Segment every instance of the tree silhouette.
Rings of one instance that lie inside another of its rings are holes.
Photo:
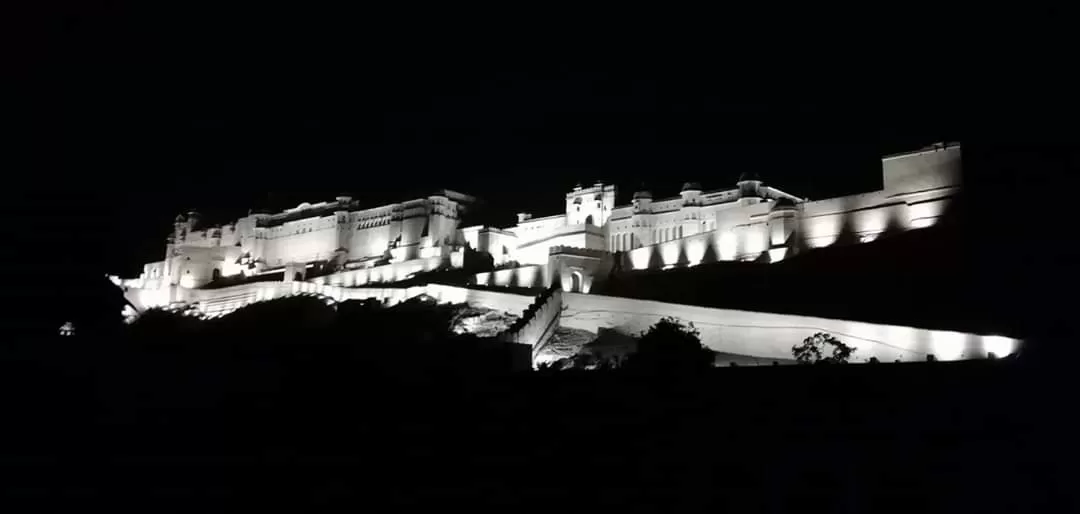
[[[801,344],[792,347],[792,353],[797,362],[801,364],[824,364],[847,363],[854,349],[828,333],[817,333],[805,339]],[[827,346],[832,346],[831,355],[826,356]]]

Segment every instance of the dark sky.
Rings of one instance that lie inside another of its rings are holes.
[[[445,186],[487,200],[486,222],[508,226],[519,209],[550,215],[561,209],[561,195],[578,181],[613,180],[620,188],[620,204],[643,182],[658,195],[674,195],[683,181],[696,180],[708,188],[727,187],[744,171],[757,171],[767,182],[795,194],[817,198],[870,190],[880,186],[878,156],[945,139],[988,138],[988,126],[1010,126],[1015,114],[1047,97],[1014,90],[1011,104],[984,98],[1010,88],[1014,75],[956,49],[935,53],[910,47],[897,54],[859,56],[851,43],[821,51],[789,40],[778,54],[764,50],[761,39],[652,45],[643,35],[615,37],[595,32],[596,46],[566,40],[560,30],[542,30],[520,47],[508,37],[522,27],[512,24],[491,35],[447,22],[429,26],[370,12],[264,17],[258,11],[210,9],[180,12],[147,3],[74,3],[35,12],[12,34],[21,51],[8,69],[25,83],[25,162],[19,165],[30,182],[6,204],[30,238],[19,248],[34,248],[36,270],[54,270],[55,292],[105,272],[133,274],[141,262],[159,258],[172,216],[192,207],[222,221],[244,214],[252,207],[284,208],[349,192],[376,205]],[[997,78],[973,89],[972,69]]]

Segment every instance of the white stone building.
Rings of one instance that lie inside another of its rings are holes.
[[[821,200],[809,200],[767,185],[752,173],[744,173],[730,189],[705,190],[696,182],[685,183],[678,196],[655,199],[650,191],[637,191],[629,205],[615,205],[615,187],[600,183],[587,187],[576,187],[566,195],[565,212],[536,219],[523,212],[515,226],[492,232],[487,239],[480,239],[473,246],[523,265],[543,267],[546,280],[560,279],[565,290],[588,292],[593,278],[602,278],[606,269],[596,251],[614,255],[605,266],[609,268],[617,258],[623,269],[647,269],[694,265],[719,260],[765,260],[773,263],[795,253],[834,244],[868,242],[887,232],[922,228],[935,224],[959,188],[961,164],[960,145],[942,143],[922,150],[882,158],[883,188],[872,192]],[[498,285],[525,285],[535,273],[494,272],[477,277],[480,283]],[[592,250],[592,262],[567,263],[569,254],[587,255],[574,249]]]
[[[444,266],[460,266],[463,258],[462,232],[458,226],[460,217],[475,200],[471,197],[447,189],[423,198],[372,208],[361,209],[349,196],[339,196],[335,201],[301,205],[275,214],[254,213],[222,226],[200,227],[197,212],[177,216],[172,233],[168,237],[163,260],[146,264],[137,279],[113,279],[128,292],[128,298],[138,309],[190,301],[185,291],[201,289],[222,279],[258,278],[280,274],[283,281],[302,281],[313,266],[337,270],[360,269],[378,271],[373,283],[401,280],[414,273]]]
[[[564,290],[588,293],[594,281],[603,279],[615,264],[625,269],[668,268],[721,260],[761,260],[773,263],[799,252],[842,242],[868,242],[891,230],[900,231],[934,225],[959,187],[961,158],[959,145],[939,144],[923,150],[882,158],[883,187],[873,192],[813,201],[767,185],[751,173],[744,173],[730,189],[704,190],[696,181],[684,184],[678,196],[654,198],[650,191],[636,191],[630,204],[616,205],[616,186],[600,183],[567,192],[563,212],[542,218],[519,213],[517,225],[504,228],[458,226],[462,215],[475,200],[468,195],[444,190],[423,198],[366,209],[345,195],[331,202],[306,204],[274,214],[251,214],[224,226],[200,227],[197,212],[177,217],[162,260],[146,264],[138,279],[114,279],[137,309],[181,303],[215,295],[204,287],[230,280],[278,277],[280,281],[309,281],[308,270],[317,265],[325,272],[311,282],[349,287],[401,281],[423,271],[463,267],[468,249],[489,254],[497,270],[478,274],[474,281],[480,285],[543,287],[558,281]]]

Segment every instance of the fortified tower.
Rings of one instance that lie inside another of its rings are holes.
[[[592,186],[584,189],[579,183],[571,192],[566,195],[566,212],[568,225],[579,225],[586,224],[599,227],[604,226],[610,217],[615,204],[616,189],[614,185],[605,184],[597,182]]]
[[[739,192],[739,203],[742,205],[750,205],[758,203],[762,200],[762,193],[761,188],[762,182],[759,176],[753,172],[745,172],[740,175],[736,185]]]
[[[353,232],[353,224],[349,212],[352,202],[352,198],[344,193],[336,197],[336,206],[334,210],[334,215],[336,219],[336,243],[334,253],[334,258],[336,266],[343,266],[348,259],[349,250]]]
[[[682,201],[681,215],[682,214],[680,234],[684,237],[695,235],[702,232],[701,226],[702,222],[702,188],[700,184],[696,182],[688,182],[683,185],[680,194]]]
[[[631,238],[628,248],[633,249],[642,246],[647,242],[652,243],[649,226],[649,216],[652,212],[652,193],[647,190],[642,190],[634,193],[632,205],[633,206]]]

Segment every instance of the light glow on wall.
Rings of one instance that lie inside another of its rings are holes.
[[[911,220],[911,227],[915,229],[927,228],[934,225],[937,219],[931,218],[919,218]]]
[[[734,233],[728,231],[724,231],[719,235],[717,247],[719,259],[725,261],[731,261],[735,259],[737,252],[737,239]]]
[[[699,237],[686,241],[686,249],[688,262],[690,266],[696,266],[702,262],[706,248],[706,239]]]
[[[661,245],[661,256],[666,269],[675,265],[677,262],[679,255],[679,242],[670,242]]]
[[[194,288],[195,284],[194,277],[189,273],[188,273],[181,277],[179,284],[180,286],[186,288]]]
[[[655,247],[651,246],[633,250],[630,255],[631,263],[634,270],[642,270],[647,269],[652,252],[655,251]]]
[[[537,266],[529,266],[525,267],[517,268],[517,285],[523,287],[532,287],[536,282],[537,274],[541,268]]]
[[[788,248],[775,248],[768,251],[770,259],[770,262],[774,262],[773,263],[782,261],[786,255]]]
[[[913,228],[924,228],[928,226],[933,225],[935,220],[942,214],[946,201],[928,201],[909,205],[908,211],[910,219],[910,226]]]
[[[808,240],[809,245],[815,248],[822,248],[827,247],[831,245],[837,241],[838,235],[834,234],[835,235],[823,236],[819,237]]]
[[[933,331],[931,334],[931,352],[937,359],[942,361],[957,360],[963,357],[967,335],[962,333],[943,331]]]
[[[990,336],[982,336],[982,343],[984,351],[988,354],[991,353],[998,357],[1004,357],[1013,353],[1017,347],[1017,341],[1013,339],[1001,336],[988,335]]]
[[[859,232],[881,232],[885,230],[888,222],[888,211],[884,208],[873,210],[860,212],[856,218]]]
[[[863,323],[851,323],[846,328],[844,335],[836,334],[832,335],[840,337],[843,342],[855,348],[855,351],[852,356],[852,362],[860,361],[875,353],[875,341],[881,341],[883,337],[881,327],[876,325]]]
[[[747,231],[745,235],[745,246],[746,254],[755,256],[760,254],[766,250],[767,246],[766,242],[767,238],[763,231],[756,228],[755,229]]]
[[[808,244],[814,248],[820,248],[827,247],[836,242],[841,228],[841,217],[836,215],[819,217],[808,220],[807,239]]]

